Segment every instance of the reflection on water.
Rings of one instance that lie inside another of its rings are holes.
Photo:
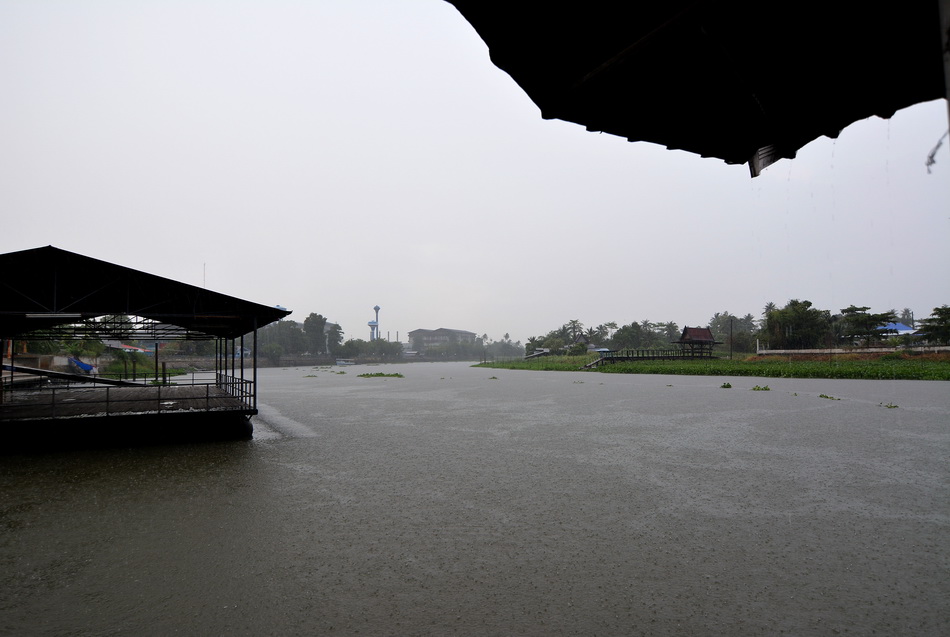
[[[771,392],[751,392],[754,380],[730,379],[734,389],[721,389],[723,379],[511,372],[473,369],[461,364],[420,364],[399,368],[405,379],[358,379],[359,367],[340,374],[308,369],[261,370],[262,404],[253,441],[0,456],[0,632],[7,634],[519,634],[709,634],[818,633],[947,634],[949,585],[940,565],[946,555],[950,394],[941,383],[770,380]]]

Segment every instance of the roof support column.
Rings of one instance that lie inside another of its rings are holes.
[[[257,408],[257,371],[258,341],[258,335],[257,318],[254,319],[253,340],[253,353],[252,366],[253,370],[252,374],[253,394],[253,407],[256,412]]]
[[[2,386],[2,377],[3,369],[2,364],[4,356],[6,356],[7,348],[7,338],[0,338],[0,404],[2,404],[4,400],[4,394]],[[12,368],[11,370],[11,390],[12,388]],[[12,358],[11,360],[11,369],[12,367]]]

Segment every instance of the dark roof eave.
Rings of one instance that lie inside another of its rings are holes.
[[[73,323],[79,317],[86,319],[115,314],[137,316],[222,338],[236,338],[289,315],[290,311],[256,303],[48,246],[0,255],[0,272],[29,272],[29,277],[7,277],[0,284],[0,331],[6,336]]]

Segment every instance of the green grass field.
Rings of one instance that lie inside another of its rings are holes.
[[[856,355],[838,355],[819,360],[760,357],[753,356],[742,360],[715,359],[635,361],[610,364],[591,370],[590,373],[623,373],[722,376],[744,376],[790,378],[883,379],[924,380],[950,380],[950,357],[942,356],[887,355],[875,358],[863,357]],[[576,371],[597,357],[589,356],[554,356],[525,360],[483,363],[479,367],[502,369],[518,369],[542,371]]]

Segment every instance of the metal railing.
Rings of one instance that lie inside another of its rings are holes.
[[[671,349],[647,349],[621,350],[605,352],[601,352],[601,359],[650,359],[683,358],[713,358],[713,353],[711,349],[697,349],[693,350],[680,348],[675,348]]]
[[[255,388],[253,380],[213,371],[195,371],[168,379],[168,383],[149,377],[139,378],[141,384],[133,386],[116,386],[97,384],[92,376],[88,382],[48,379],[43,386],[19,386],[15,383],[3,382],[0,420],[35,417],[42,418],[95,414],[106,415],[137,413],[156,413],[193,410],[218,411],[230,410],[247,411],[255,408]],[[229,404],[222,405],[222,399],[232,399]]]

